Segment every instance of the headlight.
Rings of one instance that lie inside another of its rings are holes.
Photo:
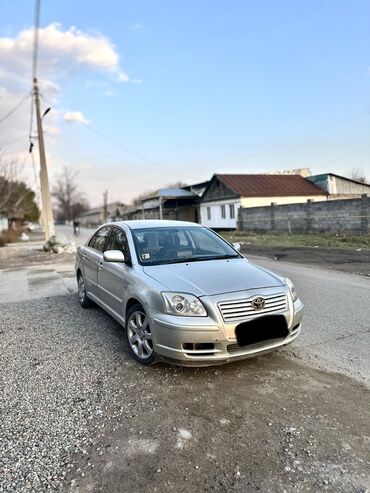
[[[208,316],[206,310],[201,301],[196,297],[190,294],[183,293],[167,292],[163,292],[162,295],[164,302],[166,312],[173,315],[186,316],[202,316],[200,317]]]
[[[285,278],[285,281],[290,291],[292,296],[293,302],[297,300],[297,294],[293,283],[289,278]]]

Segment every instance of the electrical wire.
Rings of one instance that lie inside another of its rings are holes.
[[[269,147],[262,151],[258,151],[254,153],[251,153],[241,158],[228,163],[227,165],[230,166],[240,163],[248,159],[258,157],[272,151],[282,148],[306,138],[307,137],[327,131],[347,123],[366,116],[370,116],[370,109],[368,111],[352,116],[334,123],[325,127],[318,129],[312,130],[306,133],[288,140],[279,144]]]
[[[19,102],[7,113],[2,117],[0,119],[0,123],[1,123],[11,116],[23,103],[25,101],[30,97],[30,93],[27,93],[27,94],[23,96]]]
[[[97,130],[90,125],[86,125],[85,128],[86,128],[95,134],[109,142],[121,148],[126,152],[147,163],[158,168],[162,169],[166,171],[174,172],[175,171],[184,176],[189,177],[192,176],[186,173],[179,172],[179,170],[175,170],[161,164],[157,162],[147,158],[139,153],[126,147],[126,146],[106,135]]]

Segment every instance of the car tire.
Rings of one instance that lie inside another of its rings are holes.
[[[89,308],[93,306],[95,304],[87,297],[85,282],[82,274],[80,273],[77,280],[78,286],[78,297],[80,305],[84,308]]]
[[[150,365],[154,364],[156,360],[152,342],[152,336],[147,316],[143,307],[139,304],[135,304],[128,310],[126,319],[125,336],[130,352],[137,361],[145,365]]]

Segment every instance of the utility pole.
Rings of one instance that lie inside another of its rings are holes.
[[[108,206],[107,208],[108,202],[108,190],[106,190],[103,194],[104,205],[103,206],[103,223],[106,223],[108,218]]]
[[[55,231],[54,224],[49,185],[48,175],[46,159],[41,115],[40,110],[40,101],[38,83],[37,78],[33,78],[33,88],[35,103],[38,137],[38,141],[40,160],[40,181],[41,199],[42,209],[41,207],[42,223],[44,228],[45,238],[46,242],[51,236],[55,235]]]

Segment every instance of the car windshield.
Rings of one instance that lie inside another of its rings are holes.
[[[201,261],[223,259],[236,258],[241,257],[229,244],[207,228],[197,227],[161,227],[157,228],[134,229],[132,232],[138,259],[141,265],[154,265]]]

